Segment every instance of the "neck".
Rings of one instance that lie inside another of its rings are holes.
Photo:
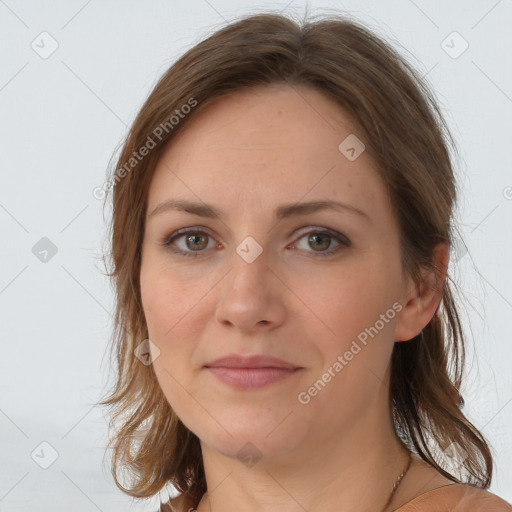
[[[197,508],[197,512],[232,512],[242,510],[249,512],[295,512],[300,508],[312,512],[341,509],[339,504],[343,504],[343,512],[382,511],[390,496],[394,483],[407,464],[409,453],[394,432],[386,397],[378,395],[362,415],[343,430],[321,438],[313,434],[292,453],[274,458],[267,454],[250,467],[202,443],[203,460],[208,491]]]

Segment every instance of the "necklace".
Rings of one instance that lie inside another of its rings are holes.
[[[409,451],[408,461],[405,469],[398,477],[394,484],[390,495],[385,505],[382,510],[382,512],[385,512],[386,510],[389,506],[396,491],[404,477],[407,473],[410,467],[412,461],[412,457],[410,452]]]

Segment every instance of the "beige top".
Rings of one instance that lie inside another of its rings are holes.
[[[442,486],[426,492],[416,497],[392,512],[512,512],[512,505],[491,492],[470,486],[466,484],[454,484]],[[169,502],[160,506],[158,512],[183,512],[178,509],[171,508]],[[185,512],[189,509],[184,509]]]
[[[512,505],[491,492],[464,484],[449,484],[426,492],[416,497],[392,512],[504,512],[512,512]]]

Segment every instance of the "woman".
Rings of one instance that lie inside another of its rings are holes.
[[[232,511],[317,510],[372,511],[464,510],[511,511],[511,505],[489,491],[493,462],[487,440],[463,414],[460,391],[464,352],[464,339],[447,272],[454,227],[451,220],[457,192],[449,149],[454,146],[432,94],[414,71],[387,43],[356,22],[339,16],[302,24],[277,14],[251,16],[228,25],[191,49],[160,79],[135,120],[109,183],[113,187],[112,270],[117,296],[115,340],[118,374],[115,389],[102,403],[113,407],[113,475],[117,485],[131,497],[152,497],[170,483],[181,493],[160,510]],[[117,477],[122,464],[133,476],[127,487]]]

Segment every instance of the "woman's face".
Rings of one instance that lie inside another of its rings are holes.
[[[212,104],[189,123],[184,132],[161,156],[150,187],[140,276],[143,307],[152,347],[154,369],[165,397],[182,421],[208,447],[230,457],[250,455],[280,458],[308,452],[318,444],[338,439],[370,411],[387,411],[388,367],[394,340],[408,339],[401,330],[401,309],[409,283],[403,281],[399,248],[399,232],[385,188],[369,156],[354,137],[353,128],[344,111],[320,93],[304,87],[280,86],[237,92]],[[274,371],[281,379],[262,385],[269,370],[252,370],[253,387],[221,380],[220,372],[250,381],[249,371],[213,370],[205,367],[214,360],[231,354],[275,356],[301,369],[292,372]],[[193,202],[220,211],[218,218],[171,208],[154,209],[168,200]],[[289,215],[276,215],[282,208],[332,200],[347,207],[289,209]],[[167,246],[163,243],[184,228],[191,232],[179,234]]]

